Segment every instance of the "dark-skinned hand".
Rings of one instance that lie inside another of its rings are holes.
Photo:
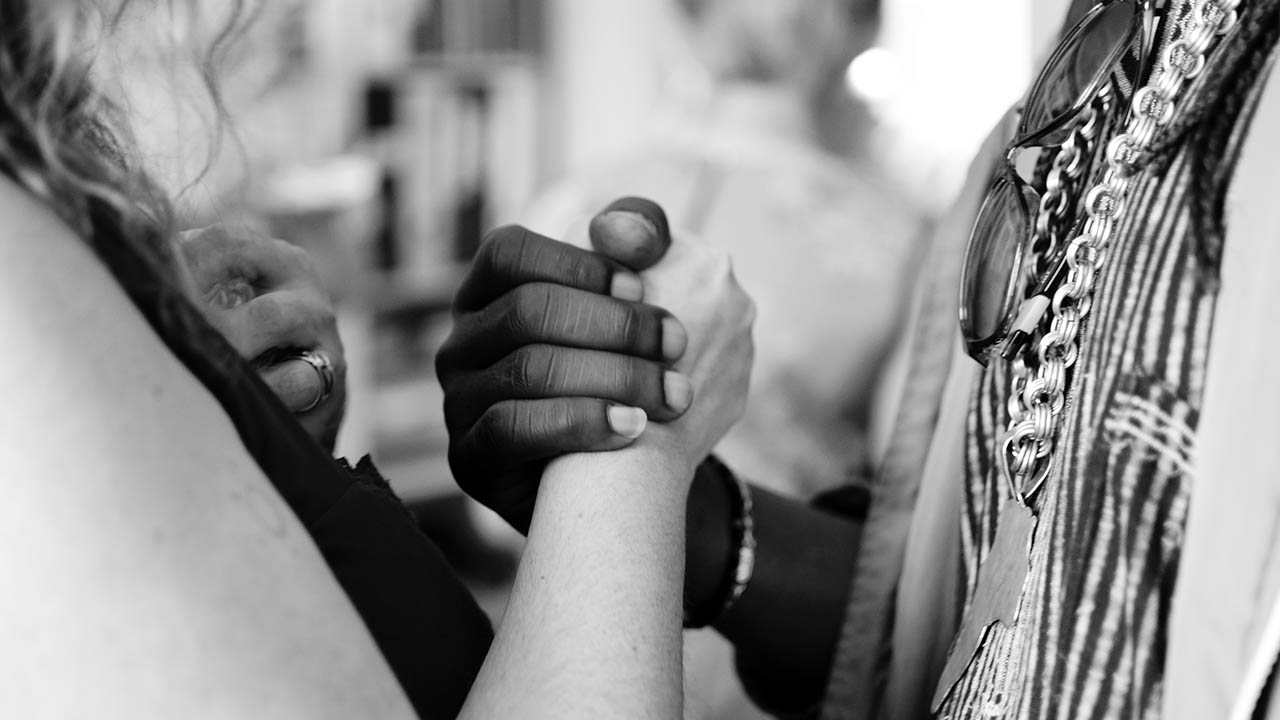
[[[453,329],[437,356],[436,369],[445,394],[445,417],[450,436],[449,462],[460,487],[523,533],[527,530],[543,468],[549,459],[567,453],[615,450],[630,444],[642,433],[648,420],[669,421],[685,413],[693,398],[689,379],[669,369],[684,353],[688,338],[682,325],[666,311],[643,303],[643,284],[635,274],[660,260],[671,240],[666,219],[658,205],[635,197],[616,201],[593,219],[589,230],[593,247],[605,249],[625,263],[510,225],[488,234],[455,298]]]

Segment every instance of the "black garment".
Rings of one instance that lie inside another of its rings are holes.
[[[366,458],[353,470],[332,458],[312,439],[236,351],[205,320],[164,271],[134,244],[100,232],[93,242],[94,249],[169,349],[216,398],[233,422],[246,449],[303,524],[364,621],[421,718],[455,718],[492,641],[491,624],[433,544],[423,535],[398,499]],[[95,218],[95,227],[115,227],[103,214]],[[187,481],[198,482],[198,467]]]

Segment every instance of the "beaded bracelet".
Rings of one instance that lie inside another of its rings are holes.
[[[734,606],[744,592],[753,575],[756,545],[751,495],[748,484],[738,477],[714,455],[708,455],[702,466],[714,472],[719,480],[732,486],[732,493],[735,501],[733,511],[733,545],[736,549],[732,572],[726,574],[712,602],[707,603],[703,608],[686,609],[684,627],[690,629],[704,628],[715,622]]]

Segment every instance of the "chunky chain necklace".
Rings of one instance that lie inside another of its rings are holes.
[[[1086,193],[1084,207],[1086,218],[1080,233],[1066,245],[1067,276],[1051,295],[1032,304],[1034,312],[1019,317],[1018,326],[1033,333],[1047,311],[1051,318],[1048,330],[1041,334],[1031,352],[1034,368],[1029,367],[1024,354],[1014,361],[1009,405],[1010,421],[1000,449],[1013,495],[1021,504],[1030,505],[1048,472],[1068,388],[1068,371],[1079,357],[1078,335],[1082,324],[1092,310],[1094,284],[1106,262],[1119,218],[1123,214],[1133,180],[1160,130],[1172,118],[1180,90],[1203,70],[1211,44],[1235,25],[1240,0],[1197,0],[1182,24],[1181,38],[1165,45],[1150,82],[1135,93],[1125,131],[1112,139],[1105,150],[1107,166],[1101,179]],[[1091,116],[1073,136],[1090,141],[1097,131],[1096,116]],[[1076,160],[1074,147],[1068,152],[1065,145],[1054,166],[1065,152],[1068,156],[1064,162],[1069,167]],[[1036,232],[1044,225],[1042,211]]]
[[[1092,309],[1094,285],[1104,265],[1131,186],[1161,127],[1170,121],[1182,86],[1203,71],[1211,44],[1235,25],[1240,0],[1193,0],[1192,10],[1182,22],[1179,39],[1166,43],[1149,83],[1134,94],[1123,132],[1110,141],[1105,151],[1106,169],[1085,196],[1083,225],[1065,247],[1066,275],[1053,291],[1023,304],[1012,330],[1036,338],[1033,346],[1013,360],[1008,426],[998,451],[1013,502],[1003,502],[990,548],[980,564],[971,600],[961,621],[933,697],[932,710],[938,712],[987,639],[994,624],[1015,628],[1037,520],[1032,504],[1048,474],[1068,388],[1068,373],[1079,357],[1078,331]],[[1074,131],[1054,160],[1047,179],[1046,194],[1055,196],[1041,204],[1033,245],[1051,248],[1072,193],[1062,190],[1075,186],[1100,128],[1108,98],[1105,94],[1092,106],[1082,126]],[[1000,709],[1011,698],[1002,689],[998,694]],[[1048,329],[1037,336],[1046,313],[1050,318]]]

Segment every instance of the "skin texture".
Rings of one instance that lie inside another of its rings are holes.
[[[247,454],[230,422],[207,392],[165,347],[89,249],[34,200],[0,180],[0,212],[10,220],[0,239],[0,332],[21,340],[4,354],[0,390],[24,412],[0,414],[0,433],[23,450],[10,460],[13,478],[0,511],[0,536],[23,552],[3,554],[0,571],[23,580],[10,588],[1,631],[0,666],[16,690],[0,698],[0,715],[19,717],[203,717],[410,718],[413,713],[369,635],[306,534]],[[515,592],[502,626],[463,717],[679,717],[682,698],[679,621],[683,539],[680,515],[693,467],[741,413],[752,356],[750,329],[755,309],[735,282],[724,254],[688,245],[685,259],[647,278],[643,289],[688,317],[690,332],[676,367],[692,385],[682,419],[643,435],[643,440],[620,452],[571,455],[549,466]]]
[[[757,702],[779,710],[807,708],[821,697],[831,662],[857,554],[860,524],[753,486],[757,546],[755,571],[746,593],[714,626],[737,647],[739,670]],[[671,506],[669,516],[652,521],[663,528],[684,518],[687,536],[682,596],[694,608],[713,602],[737,550],[732,547],[732,500],[727,486],[714,473],[686,471],[687,504]],[[590,221],[590,237],[580,239],[622,266],[638,257],[657,266],[641,275],[648,291],[650,275],[681,264],[679,255],[667,255],[670,239],[653,230],[666,225],[653,219],[661,210],[651,202],[629,198],[620,213],[617,202]],[[543,432],[529,433],[530,424],[514,424],[506,432],[481,434],[461,445],[455,437],[452,448],[475,468],[485,458],[554,457],[570,444],[580,451],[612,449],[617,440],[544,428]],[[556,465],[540,476],[542,461],[506,475],[474,473],[468,491],[508,518],[524,512],[540,477],[544,486]],[[496,405],[524,402],[491,378],[478,378],[473,385],[446,384],[446,405],[466,404],[483,391],[485,400]],[[591,335],[596,353],[580,357],[586,363],[628,352],[621,323],[614,323]],[[610,298],[599,290],[572,294],[576,308],[552,308],[558,314],[602,317]],[[506,271],[511,277],[548,279],[535,262],[536,254],[518,255]],[[543,382],[527,392],[547,398],[601,391],[572,382],[558,387]],[[532,328],[555,326],[545,304],[531,303],[521,311]],[[472,342],[455,330],[453,352],[476,353]],[[650,423],[632,449],[641,447],[648,435],[669,431],[660,422]],[[552,346],[561,341],[548,332],[527,338],[536,345]],[[659,482],[654,476],[635,473],[632,480],[643,490]],[[554,492],[582,492],[586,486],[579,481]],[[514,496],[523,503],[517,508],[501,504]],[[626,385],[620,383],[606,392],[623,393]],[[646,293],[646,300],[660,305],[662,298]],[[472,270],[477,283],[489,277]]]
[[[287,242],[228,225],[217,225],[181,233],[178,244],[195,302],[211,325],[226,337],[233,347],[253,364],[267,384],[315,439],[332,452],[346,404],[346,362],[332,304],[323,288],[312,259],[303,250]],[[320,392],[321,380],[313,366],[291,355],[302,350],[316,351],[330,358],[334,375],[334,389],[318,406],[308,409]]]
[[[644,275],[645,296],[685,318],[689,344],[675,366],[694,386],[694,400],[680,418],[650,425],[636,442],[615,452],[571,454],[549,463],[540,485],[529,536],[507,614],[475,687],[480,691],[466,707],[463,717],[593,717],[670,718],[682,716],[681,606],[684,547],[683,510],[694,468],[743,412],[753,353],[750,331],[756,310],[735,280],[726,254],[691,241],[675,240],[666,261]],[[536,662],[528,662],[518,649],[543,648]],[[504,685],[506,693],[485,692]]]
[[[546,238],[514,225],[489,233],[456,297],[453,330],[436,357],[437,373],[446,394],[445,415],[450,434],[449,462],[460,486],[523,532],[527,529],[542,472],[548,459],[571,452],[613,450],[630,445],[648,420],[671,421],[685,412],[693,398],[689,378],[671,366],[685,354],[689,334],[670,312],[640,301],[650,289],[633,273],[600,255]],[[666,222],[630,216],[622,220],[626,233],[646,228],[665,228]],[[597,231],[609,232],[614,223],[605,221]]]
[[[6,501],[0,504],[0,538],[15,551],[0,555],[0,572],[11,578],[0,623],[0,670],[7,678],[0,716],[31,718],[102,717],[205,717],[410,718],[413,713],[371,638],[307,534],[244,449],[235,429],[214,399],[171,354],[86,245],[35,200],[0,178],[0,212],[7,220],[0,234],[0,334],[15,339],[0,359],[0,391],[16,412],[0,413],[0,436],[14,452],[6,477]]]

